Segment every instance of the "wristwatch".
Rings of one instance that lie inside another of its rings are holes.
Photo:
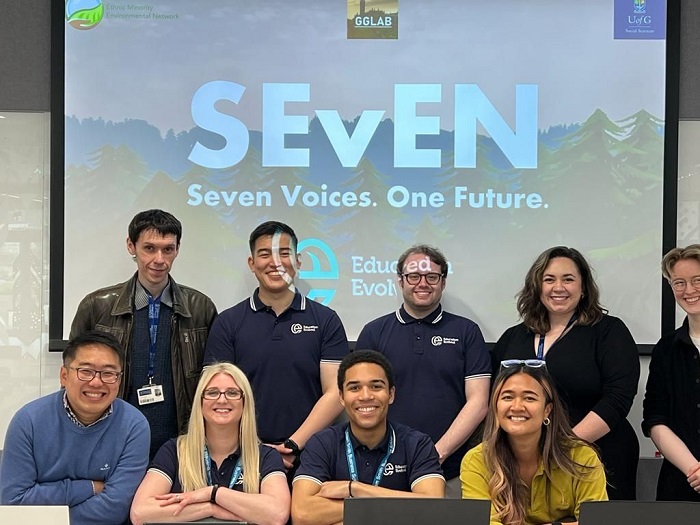
[[[293,454],[298,457],[300,455],[301,451],[301,450],[295,441],[294,441],[290,438],[289,438],[283,442],[284,447],[289,449],[292,450],[292,454]]]

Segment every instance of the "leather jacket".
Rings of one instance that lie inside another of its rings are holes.
[[[181,433],[186,431],[195,392],[201,371],[205,348],[209,330],[217,314],[216,307],[208,297],[195,289],[176,284],[171,276],[170,280],[173,302],[171,349],[172,373],[175,390],[178,427]],[[130,382],[129,366],[130,362],[135,290],[137,273],[129,281],[89,293],[80,303],[71,326],[70,339],[86,330],[100,330],[111,333],[119,340],[125,350],[124,376],[120,386],[119,396],[123,398],[128,391]]]

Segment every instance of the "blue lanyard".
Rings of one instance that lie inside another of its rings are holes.
[[[539,337],[538,347],[536,357],[540,360],[544,360],[544,350],[545,334],[540,334]],[[558,337],[553,344],[559,341],[573,325],[577,318],[577,312],[575,312],[567,323],[564,329]]]
[[[148,299],[149,329],[150,343],[149,347],[148,368],[148,376],[149,384],[152,384],[155,373],[155,360],[157,336],[162,292],[157,298],[153,298],[151,294],[147,292]]]
[[[242,473],[241,456],[238,459],[231,478],[228,487],[230,489],[232,489],[240,477]],[[211,461],[207,446],[205,444],[204,451],[204,458],[207,474],[208,485],[213,485],[213,481],[211,473]]]
[[[350,476],[352,481],[358,481],[357,469],[354,452],[350,437],[349,426],[345,431],[345,435],[346,457]],[[389,437],[387,452],[378,467],[372,483],[374,486],[378,486],[383,476],[384,470],[389,457],[394,449],[394,432],[393,428],[389,423],[388,427]]]

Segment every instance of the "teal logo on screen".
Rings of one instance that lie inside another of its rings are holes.
[[[646,0],[634,0],[634,12],[637,13],[645,13],[646,11]]]
[[[313,238],[308,238],[299,242],[297,249],[298,253],[306,252],[311,261],[311,269],[299,271],[299,278],[306,280],[333,280],[337,281],[339,278],[339,271],[337,259],[334,253],[328,244],[319,239]],[[337,289],[328,287],[320,288],[312,287],[306,295],[310,299],[315,300],[326,306],[331,302],[336,293]]]
[[[70,26],[76,29],[85,30],[92,29],[102,20],[104,13],[104,8],[101,0],[67,0],[65,10],[66,20]]]

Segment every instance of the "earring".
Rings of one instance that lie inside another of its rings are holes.
[[[544,426],[549,426],[549,425],[551,422],[550,418],[546,417],[545,417],[543,421]]]

